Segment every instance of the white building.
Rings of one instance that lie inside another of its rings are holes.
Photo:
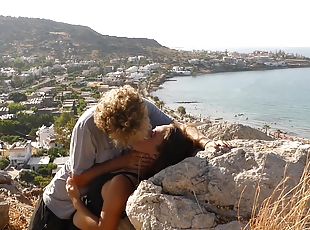
[[[46,127],[44,124],[43,126],[39,128],[37,132],[36,131],[37,137],[38,147],[44,148],[45,149],[49,149],[53,147],[55,147],[55,138],[54,125],[49,126],[51,127]]]
[[[16,142],[8,148],[8,152],[10,163],[13,166],[22,166],[28,162],[32,154],[31,140],[27,140],[26,142]]]
[[[43,156],[39,157],[31,157],[27,164],[31,167],[29,168],[35,171],[38,170],[39,167],[41,166],[48,165],[49,161],[50,161],[50,157],[48,156]]]
[[[117,71],[115,72],[111,72],[106,74],[106,77],[124,77],[125,76],[125,72],[121,71]]]
[[[124,82],[124,78],[119,76],[104,76],[106,77],[102,77],[102,83],[106,85],[113,86],[118,86],[123,84]]]
[[[229,64],[231,65],[236,64],[237,60],[236,58],[227,56],[224,56],[222,60],[223,60],[224,63]]]
[[[133,73],[137,72],[139,68],[136,66],[132,66],[125,70],[126,73]]]
[[[256,56],[255,59],[256,59],[256,63],[261,64],[273,62],[273,59],[271,57],[267,56]]]
[[[146,68],[148,70],[155,70],[161,67],[162,66],[158,63],[153,63],[149,64],[143,67]]]
[[[117,59],[112,59],[110,60],[110,64],[118,64],[122,61],[121,60],[120,58],[115,58]]]
[[[128,57],[127,61],[130,62],[136,62],[140,59],[136,56],[132,56],[134,57]]]
[[[0,71],[0,76],[12,77],[17,75],[18,73],[18,71],[13,69],[14,68],[9,67],[7,68],[1,68]]]
[[[191,75],[191,71],[186,69],[183,67],[177,66],[173,66],[172,71],[173,74],[179,76],[187,76]]]
[[[150,75],[151,73],[150,69],[149,68],[145,66],[141,66],[138,71],[138,73],[143,73],[145,75]]]
[[[130,76],[128,76],[128,80],[132,80],[132,82],[138,84],[136,83],[140,83],[140,81],[145,80],[147,77],[147,75],[143,73],[139,73],[138,72],[130,74]]]
[[[30,72],[32,76],[41,76],[43,72],[43,71],[42,67],[32,67],[34,68],[30,68],[29,72]]]
[[[189,64],[193,65],[197,65],[200,64],[200,60],[198,59],[192,59],[188,60]]]
[[[286,62],[284,61],[275,61],[271,62],[265,62],[264,65],[274,67],[283,67],[287,66]]]

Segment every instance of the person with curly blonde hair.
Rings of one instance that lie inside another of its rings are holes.
[[[100,129],[106,132],[112,141],[113,140],[117,146],[127,146],[133,143],[137,140],[141,140],[148,135],[151,128],[150,121],[148,114],[148,110],[146,105],[142,97],[138,94],[136,90],[129,86],[125,86],[120,89],[122,90],[116,89],[107,92],[101,99],[97,106],[94,116],[95,123],[99,129]]]
[[[104,203],[98,201],[98,209],[94,210],[90,209],[84,204],[80,198],[80,191],[74,180],[68,177],[66,188],[69,195],[77,211],[76,212],[73,219],[75,225],[81,229],[95,229],[114,230],[118,229],[120,220],[125,211],[126,203],[128,198],[135,189],[140,180],[149,178],[163,169],[171,165],[178,163],[188,157],[194,156],[197,151],[204,149],[206,138],[192,135],[187,131],[187,127],[172,123],[173,124],[159,126],[155,127],[152,131],[150,138],[137,142],[132,146],[136,151],[146,153],[150,155],[156,155],[157,157],[148,168],[138,170],[135,176],[131,175],[130,181],[124,175],[129,175],[127,169],[111,174],[111,178],[104,184],[99,192],[104,200]]]
[[[36,209],[33,214],[29,229],[76,229],[72,223],[72,219],[75,209],[69,196],[66,190],[66,182],[69,177],[80,187],[80,195],[83,196],[88,192],[91,182],[95,182],[97,177],[124,169],[131,171],[147,168],[154,162],[155,158],[146,153],[142,153],[127,149],[136,143],[148,137],[152,129],[158,125],[170,124],[173,120],[161,111],[152,103],[146,99],[142,98],[140,94],[130,86],[124,86],[109,91],[103,94],[97,105],[85,111],[78,120],[72,132],[70,148],[70,158],[60,170],[56,174],[44,191],[42,199],[38,203]],[[101,189],[102,184],[97,185]]]

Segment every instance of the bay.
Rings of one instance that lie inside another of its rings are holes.
[[[175,110],[180,106],[186,107],[186,112],[199,117],[208,117],[211,119],[222,118],[228,121],[240,123],[260,128],[267,124],[274,130],[279,129],[289,134],[307,138],[310,138],[310,68],[299,68],[297,69],[284,69],[260,71],[230,72],[212,74],[208,74],[197,76],[175,77],[163,84],[162,88],[152,93],[153,96],[158,96],[169,107]],[[196,103],[177,103],[179,102],[198,102]]]

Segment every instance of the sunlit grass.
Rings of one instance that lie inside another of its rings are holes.
[[[310,229],[310,160],[306,165],[300,181],[296,186],[289,190],[287,185],[289,178],[283,179],[271,195],[271,196],[265,199],[260,208],[258,208],[258,204],[259,188],[257,191],[255,198],[255,203],[253,208],[252,217],[245,229],[262,230],[301,230]]]

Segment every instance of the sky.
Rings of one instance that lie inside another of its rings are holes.
[[[102,34],[107,35],[124,37],[147,38],[154,39],[162,45],[170,48],[190,50],[195,49],[212,49],[254,47],[310,47],[310,19],[308,14],[310,7],[310,1],[306,0],[155,0],[73,0],[0,0],[0,15],[20,17],[44,18],[71,24],[87,26]]]

